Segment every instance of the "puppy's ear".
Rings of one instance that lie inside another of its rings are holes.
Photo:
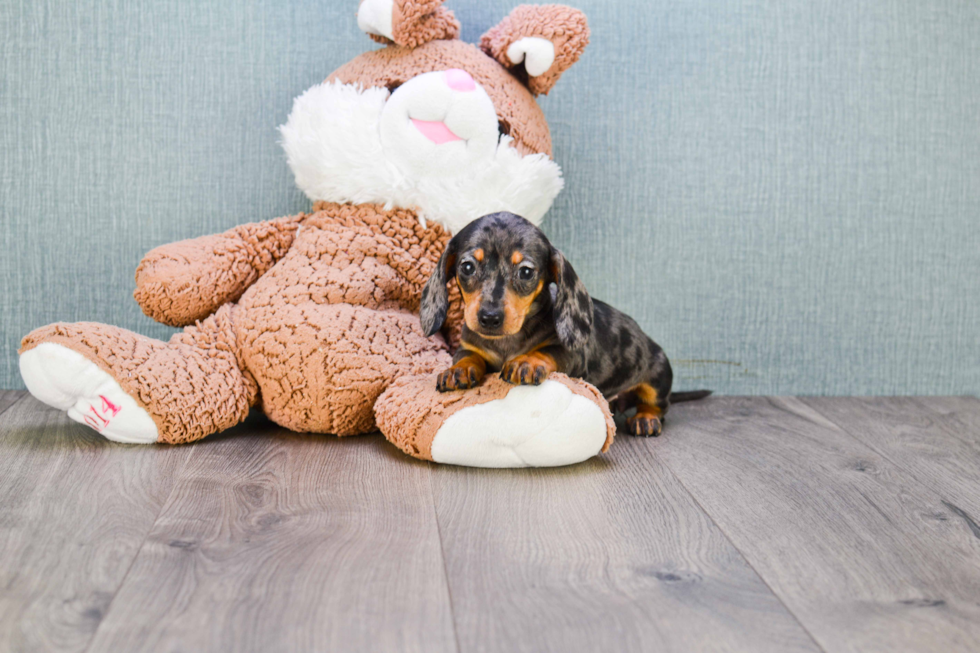
[[[436,333],[444,324],[447,314],[449,304],[447,285],[454,276],[460,235],[456,234],[450,241],[436,265],[434,270],[423,290],[420,307],[420,320],[424,333],[428,337]]]
[[[552,249],[550,268],[552,279],[557,287],[553,310],[556,331],[560,341],[568,349],[578,349],[584,347],[591,336],[593,325],[593,303],[583,284],[572,267],[558,249]]]

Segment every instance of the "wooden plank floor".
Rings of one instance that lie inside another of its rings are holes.
[[[114,445],[22,393],[0,390],[0,651],[268,651],[281,650],[392,651],[980,651],[980,401],[973,398],[717,398],[673,407],[665,436],[651,441],[620,436],[608,454],[578,466],[546,470],[482,470],[430,465],[406,458],[377,435],[348,439],[292,434],[256,417],[222,436],[184,447]]]

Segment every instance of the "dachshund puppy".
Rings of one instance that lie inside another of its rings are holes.
[[[631,435],[654,436],[661,434],[663,418],[671,401],[696,400],[711,393],[707,391],[671,394],[672,370],[664,351],[642,331],[633,319],[599,300],[592,300],[570,264],[537,227],[518,215],[502,212],[485,216],[467,225],[452,238],[423,292],[419,317],[427,337],[437,332],[445,322],[448,306],[447,282],[455,278],[463,296],[465,321],[461,342],[452,366],[438,376],[437,387],[441,392],[476,387],[488,371],[499,371],[502,379],[515,385],[539,385],[554,371],[582,378],[597,387],[609,401],[616,400],[620,411],[635,404],[637,413],[627,421]]]

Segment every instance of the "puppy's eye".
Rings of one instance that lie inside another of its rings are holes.
[[[464,261],[460,266],[460,274],[464,276],[468,276],[472,275],[475,271],[475,265],[469,261]]]
[[[522,266],[518,271],[518,276],[520,280],[527,281],[532,279],[534,275],[534,268],[527,266]]]

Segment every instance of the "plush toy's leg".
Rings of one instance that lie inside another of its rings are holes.
[[[168,343],[144,337],[117,327],[93,323],[55,324],[35,330],[23,340],[20,358],[21,373],[30,392],[44,403],[68,412],[68,416],[95,429],[110,440],[134,443],[163,442],[170,443],[191,442],[243,421],[258,395],[254,380],[242,369],[233,320],[235,308],[227,305],[205,320],[174,336]]]
[[[83,355],[61,344],[54,342],[42,342],[35,347],[23,353],[20,358],[21,373],[29,391],[38,399],[51,406],[67,412],[70,418],[80,423],[87,424],[110,440],[128,443],[152,443],[157,441],[158,431],[156,424],[144,408],[128,395],[112,377]]]
[[[479,467],[523,467],[567,465],[583,461],[609,448],[615,433],[615,425],[607,402],[596,388],[581,380],[555,373],[539,386],[512,386],[495,375],[489,376],[475,389],[441,393],[436,390],[436,374],[404,377],[395,382],[376,402],[375,411],[379,428],[390,441],[411,456],[436,462]]]
[[[241,332],[246,365],[261,388],[261,403],[264,414],[278,424],[295,431],[336,434],[340,437],[376,431],[374,404],[380,394],[397,378],[408,375],[425,374],[443,369],[452,363],[445,344],[440,338],[425,338],[417,315],[403,311],[377,310],[361,306],[338,303],[325,305],[310,304],[242,307]]]

